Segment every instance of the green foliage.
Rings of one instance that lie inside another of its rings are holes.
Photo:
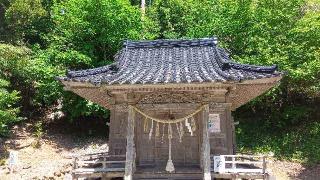
[[[11,84],[10,83],[10,80],[14,79],[14,74],[19,71],[20,67],[25,65],[26,63],[23,57],[29,52],[26,48],[17,48],[13,46],[8,45],[0,44],[0,136],[4,136],[7,135],[10,126],[19,121],[23,119],[19,116],[20,110],[18,104],[19,99],[20,101],[21,96],[19,91],[12,89],[18,89]]]
[[[41,140],[44,133],[43,127],[43,123],[40,121],[39,121],[35,123],[34,128],[33,136],[35,136],[35,138],[36,138],[34,142],[31,143],[33,144],[31,144],[33,148],[40,148],[41,146]]]
[[[42,29],[45,24],[44,19],[45,19],[47,15],[47,11],[42,7],[41,0],[14,0],[6,10],[5,16],[10,29],[15,37],[16,40],[21,40],[27,36],[37,36],[37,33],[38,35],[40,29]]]
[[[257,120],[255,118],[254,121],[242,121],[237,129],[237,139],[238,149],[243,152],[253,152],[268,153],[272,152],[277,157],[283,159],[296,161],[311,164],[315,163],[319,163],[320,159],[320,151],[318,147],[320,146],[320,126],[319,122],[315,122],[309,123],[305,125],[297,127],[290,127],[280,129],[270,127],[266,128],[261,126],[262,122],[253,122]]]
[[[73,49],[79,51],[96,60],[95,64],[103,64],[108,63],[119,48],[123,40],[128,39],[140,39],[142,30],[141,14],[139,9],[130,5],[129,1],[125,0],[87,0],[83,1],[73,0],[63,1],[54,5],[53,10],[53,19],[55,23],[55,28],[54,32],[50,38],[51,41],[57,39],[64,42],[55,42],[69,49]]]
[[[0,44],[0,69],[3,74],[5,78],[10,80],[13,86],[14,86],[23,93],[23,98],[29,101],[32,97],[32,105],[40,106],[43,104],[50,105],[54,103],[57,99],[61,97],[61,88],[59,84],[55,79],[55,77],[64,73],[64,69],[57,66],[54,66],[46,62],[47,59],[41,55],[33,54],[31,50],[27,48],[23,47],[15,47],[10,45]],[[31,104],[23,104],[27,106]]]
[[[0,136],[3,136],[7,135],[9,129],[8,127],[22,119],[22,118],[18,116],[19,110],[20,109],[16,107],[16,104],[20,97],[19,96],[19,92],[14,90],[10,92],[8,89],[9,87],[9,82],[4,80],[0,78]]]
[[[68,114],[68,118],[69,120],[73,120],[79,117],[89,117],[87,116],[95,117],[99,117],[105,119],[109,118],[109,111],[102,107],[89,101],[82,98],[69,92],[68,92],[64,94],[63,104],[64,102],[63,110]]]
[[[24,107],[35,108],[48,108],[52,105],[56,104],[58,100],[62,100],[64,106],[63,108],[69,119],[72,120],[80,116],[99,116],[106,119],[108,116],[108,111],[95,104],[78,97],[77,95],[63,91],[62,86],[54,77],[65,75],[65,66],[76,67],[78,68],[82,66],[89,66],[92,59],[76,51],[60,52],[51,47],[44,51],[35,48],[36,53],[32,53],[30,49],[23,47],[15,47],[11,45],[0,44],[0,75],[11,81],[15,88],[22,92],[22,98],[21,103]]]
[[[188,29],[188,20],[185,16],[187,15],[185,14],[190,14],[190,11],[192,7],[193,2],[188,0],[187,1],[181,0],[156,0],[153,4],[148,13],[151,19],[155,21],[160,30],[159,38],[176,38],[185,36]]]

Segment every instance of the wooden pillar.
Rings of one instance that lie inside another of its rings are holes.
[[[133,172],[133,168],[135,160],[134,161],[135,157],[134,152],[135,154],[134,145],[134,118],[135,116],[134,111],[132,106],[129,106],[128,118],[127,129],[127,133],[126,140],[127,138],[126,151],[126,156],[125,171],[124,180],[132,180]]]
[[[211,180],[211,169],[210,150],[210,143],[208,131],[209,110],[209,105],[205,105],[203,112],[202,121],[203,130],[202,139],[202,159],[203,175],[203,179],[206,180]]]

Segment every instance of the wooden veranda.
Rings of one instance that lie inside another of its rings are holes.
[[[268,179],[269,175],[267,171],[267,163],[266,156],[240,155],[222,155],[215,157],[221,160],[218,162],[214,162],[214,158],[212,155],[211,158],[211,178],[214,179]],[[83,156],[75,157],[73,167],[72,176],[74,180],[81,178],[100,178],[103,180],[108,180],[114,178],[123,178],[125,171],[125,155],[110,155],[107,153],[97,153],[95,154],[88,154]],[[179,180],[186,179],[184,174],[188,174],[187,179],[199,180],[203,179],[200,167],[176,167],[175,173],[168,176],[168,173],[163,171],[162,169],[158,169],[147,167],[143,167],[136,169],[133,179],[138,179],[151,180],[162,179]],[[219,166],[215,164],[219,163]]]

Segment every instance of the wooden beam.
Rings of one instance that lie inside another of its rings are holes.
[[[203,132],[202,143],[202,155],[203,179],[205,180],[211,180],[211,169],[210,150],[210,143],[208,131],[209,112],[209,105],[205,105],[203,112],[202,121]]]
[[[128,106],[129,110],[128,114],[127,133],[126,139],[127,139],[126,151],[126,155],[125,170],[124,180],[132,180],[133,173],[133,169],[134,157],[135,157],[134,152],[135,152],[134,147],[134,120],[135,114],[132,106]]]

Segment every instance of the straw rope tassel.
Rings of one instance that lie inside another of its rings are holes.
[[[158,137],[160,136],[160,132],[159,127],[160,129],[159,125],[159,121],[158,123],[157,121],[156,128],[155,136]]]
[[[162,128],[162,132],[161,143],[164,143],[164,138],[165,132],[164,134],[165,129],[165,125],[167,124],[163,124]]]
[[[149,135],[149,140],[151,140],[153,132],[153,121],[152,119],[151,124]]]
[[[171,154],[171,145],[172,133],[172,129],[171,124],[172,123],[168,124],[168,132],[169,148],[169,156],[166,167],[166,171],[170,172],[170,173],[174,171],[175,169],[172,161]]]
[[[192,130],[191,125],[188,121],[188,119],[185,120],[185,125],[190,133],[191,133],[191,136],[193,136],[193,134]]]
[[[180,122],[180,125],[181,137],[185,136],[184,135],[184,129],[183,122]]]
[[[144,119],[144,131],[145,133],[148,132],[148,121],[146,117]]]
[[[182,140],[182,136],[181,132],[180,125],[179,123],[176,123],[176,126],[179,137],[179,141],[181,144]]]
[[[192,117],[191,120],[191,129],[193,136],[195,134],[197,127],[196,128],[196,123],[194,117]]]

